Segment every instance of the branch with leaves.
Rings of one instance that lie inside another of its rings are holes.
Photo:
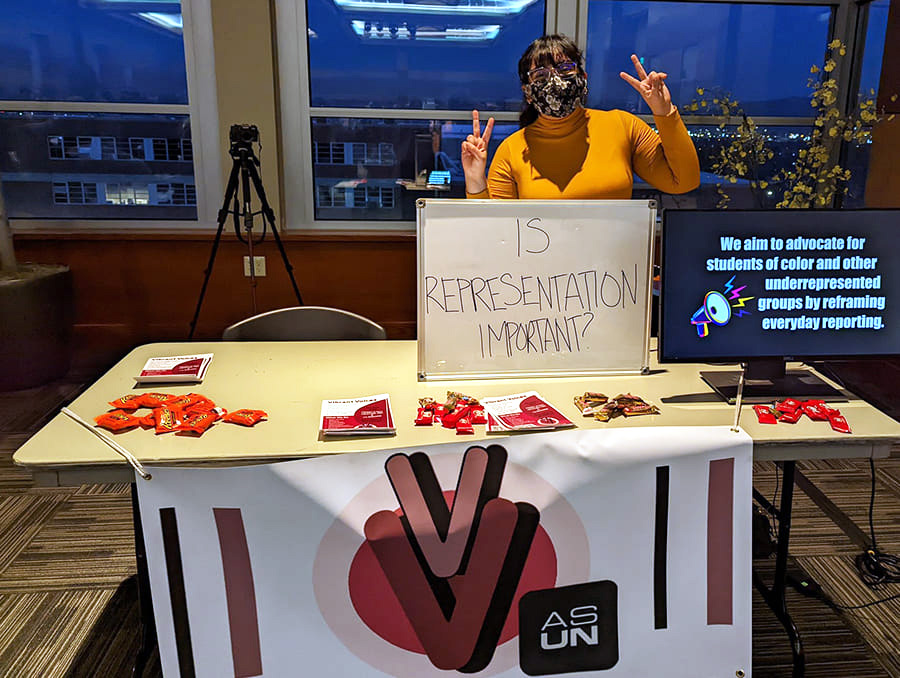
[[[809,103],[816,113],[808,144],[801,148],[789,169],[774,171],[768,166],[775,155],[768,138],[744,111],[740,103],[727,92],[708,93],[702,88],[697,89],[698,97],[687,106],[689,111],[710,115],[721,129],[736,123],[736,133],[733,141],[719,149],[711,169],[724,180],[716,186],[719,197],[718,208],[726,208],[731,200],[724,187],[742,180],[747,181],[758,207],[763,207],[762,190],[770,189],[780,193],[781,199],[775,206],[781,208],[809,208],[830,206],[837,196],[847,194],[851,171],[838,163],[840,144],[844,142],[862,145],[870,141],[872,129],[883,117],[876,108],[873,89],[866,95],[861,95],[854,110],[845,116],[838,107],[838,83],[831,75],[847,51],[840,39],[829,43],[823,68],[813,65],[807,85],[812,91]]]

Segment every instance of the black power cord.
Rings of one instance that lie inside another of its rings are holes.
[[[874,462],[870,457],[871,488],[868,518],[869,522],[871,544],[865,551],[855,557],[855,562],[860,578],[870,589],[885,584],[900,583],[900,557],[880,551],[877,547],[874,525],[874,504],[876,481]],[[788,583],[801,594],[820,600],[833,609],[843,611],[859,610],[888,602],[900,598],[900,593],[862,604],[846,606],[836,603],[827,596],[818,584],[806,577],[795,577],[788,575]]]
[[[900,583],[900,557],[882,552],[877,548],[873,517],[876,481],[874,461],[870,457],[869,462],[871,474],[871,491],[868,517],[870,530],[871,546],[855,558],[855,564],[863,582],[871,588],[884,584]]]

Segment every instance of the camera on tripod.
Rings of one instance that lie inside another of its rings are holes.
[[[252,124],[235,124],[231,126],[229,136],[232,147],[248,147],[253,143],[258,143],[259,139],[259,130],[257,126]]]

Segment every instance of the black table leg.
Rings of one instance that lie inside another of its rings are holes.
[[[787,560],[790,534],[796,461],[784,461],[782,465],[783,473],[781,505],[777,515],[779,527],[776,554],[775,576],[771,587],[767,586],[754,570],[753,577],[754,584],[787,632],[791,645],[793,664],[792,678],[802,678],[805,674],[805,657],[799,633],[787,609],[785,596],[786,590]]]
[[[137,572],[137,578],[141,631],[141,644],[136,656],[132,674],[134,678],[142,678],[144,672],[157,642],[154,617],[150,587],[149,574],[140,513],[137,494],[136,484],[132,482],[131,487]]]

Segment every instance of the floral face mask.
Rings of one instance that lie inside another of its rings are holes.
[[[555,71],[549,78],[542,82],[529,82],[523,86],[524,93],[540,114],[548,117],[563,118],[573,113],[579,103],[583,106],[586,102],[587,90],[587,79],[582,73],[576,73],[567,77],[562,77]]]

